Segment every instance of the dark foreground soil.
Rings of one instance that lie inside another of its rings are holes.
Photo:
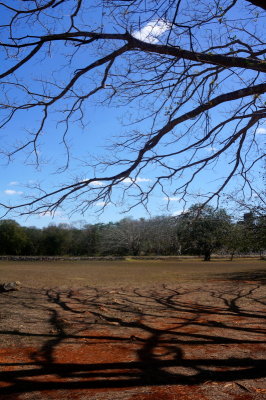
[[[19,291],[0,293],[0,400],[50,400],[54,399],[77,400],[202,400],[245,400],[266,398],[266,347],[264,323],[266,317],[265,298],[265,278],[263,268],[265,264],[261,263],[256,269],[237,266],[238,272],[203,275],[205,279],[184,279],[177,279],[171,283],[166,275],[160,281],[144,284],[139,270],[139,286],[136,281],[123,286],[111,281],[109,287],[100,284],[96,286],[83,285],[70,287],[58,285],[43,287],[29,276],[30,286],[23,285]],[[4,282],[4,267],[1,278]],[[75,277],[79,271],[76,266]]]

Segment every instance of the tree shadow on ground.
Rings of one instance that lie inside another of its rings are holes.
[[[266,283],[266,273],[265,269],[261,269],[261,270],[252,271],[240,272],[236,272],[224,274],[217,274],[216,277],[221,278],[225,277],[223,278],[230,280],[237,281],[241,281],[256,282],[262,284],[260,285],[265,285]]]
[[[262,356],[265,345],[265,337],[261,325],[266,318],[261,285],[257,284],[242,285],[231,283],[222,286],[206,284],[202,286],[181,286],[177,288],[164,285],[151,289],[128,289],[106,290],[87,287],[79,290],[64,290],[56,288],[42,291],[26,289],[20,292],[1,294],[0,303],[10,310],[16,310],[20,317],[21,328],[14,329],[10,324],[13,315],[6,316],[5,329],[1,329],[1,337],[17,343],[18,353],[20,348],[30,348],[26,356],[7,361],[2,359],[0,363],[1,399],[19,393],[64,390],[125,388],[166,385],[199,385],[208,382],[228,382],[263,378],[266,374],[266,361]]]

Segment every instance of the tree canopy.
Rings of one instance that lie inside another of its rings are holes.
[[[215,210],[212,206],[206,206],[203,210],[201,204],[195,204],[189,208],[189,210],[180,217],[181,221],[179,228],[179,233],[180,239],[184,244],[186,251],[195,252],[198,254],[204,254],[204,261],[209,261],[213,252],[220,249],[224,246],[226,238],[231,230],[230,217],[224,209]]]
[[[66,224],[50,225],[41,229],[33,227],[23,227],[11,220],[0,220],[0,256],[87,256],[150,256],[203,255],[208,262],[213,254],[231,254],[231,260],[235,254],[262,254],[266,249],[266,217],[253,213],[247,212],[236,222],[225,209],[215,209],[209,205],[202,208],[202,204],[194,204],[188,210],[177,217],[169,216],[159,216],[147,219],[142,219],[125,218],[117,222],[111,222],[104,224],[89,224],[85,222],[77,227],[77,224],[70,225]]]
[[[52,212],[70,199],[74,209],[83,212],[96,203],[104,205],[114,201],[114,191],[120,187],[122,192],[120,200],[130,199],[129,208],[138,204],[147,206],[150,196],[159,188],[167,196],[178,196],[185,201],[190,196],[195,181],[199,182],[204,171],[221,171],[223,165],[227,165],[214,188],[204,187],[201,192],[205,203],[220,197],[234,176],[242,179],[241,189],[261,197],[261,193],[254,184],[254,176],[265,155],[257,135],[266,131],[262,125],[266,115],[265,90],[266,52],[264,39],[266,8],[261,1],[238,0],[219,0],[212,2],[205,0],[137,0],[88,2],[84,0],[13,0],[1,0],[0,7],[2,17],[0,47],[2,58],[0,77],[1,97],[0,105],[2,114],[0,127],[4,137],[0,152],[10,161],[21,153],[28,157],[34,156],[35,166],[40,164],[40,145],[45,139],[47,131],[58,131],[67,155],[60,171],[71,167],[71,135],[75,124],[85,129],[90,115],[90,102],[116,108],[120,106],[127,120],[124,133],[116,139],[105,155],[95,161],[86,160],[83,172],[55,188],[36,185],[23,204],[2,204],[3,211],[17,210],[21,213]],[[143,172],[150,169],[157,173],[144,188],[139,182]],[[20,126],[19,136],[11,133]]]

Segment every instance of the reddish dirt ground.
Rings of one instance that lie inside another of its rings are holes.
[[[77,400],[120,400],[219,400],[230,399],[237,400],[266,399],[266,348],[264,324],[266,315],[263,297],[265,293],[262,276],[257,274],[257,280],[207,280],[203,282],[184,282],[179,285],[161,284],[137,288],[102,288],[88,287],[69,289],[56,287],[51,289],[23,287],[19,291],[0,293],[1,340],[0,351],[0,400],[50,400],[54,399]]]

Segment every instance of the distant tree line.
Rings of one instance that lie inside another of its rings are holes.
[[[206,261],[210,260],[212,252],[221,252],[230,254],[232,259],[235,254],[248,253],[262,253],[266,248],[266,215],[256,215],[255,211],[244,214],[243,219],[234,222],[225,209],[218,209],[208,206],[202,209],[197,203],[179,216],[160,216],[148,219],[141,218],[137,220],[130,218],[126,218],[114,223],[83,224],[80,228],[67,224],[51,225],[41,229],[34,227],[24,227],[12,220],[0,220],[0,255],[46,256],[104,256],[113,255],[117,256],[174,255],[203,255]]]

